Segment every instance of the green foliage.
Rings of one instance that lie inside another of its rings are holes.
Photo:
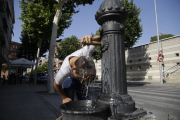
[[[42,56],[49,48],[50,40],[51,38],[52,28],[54,16],[56,12],[57,6],[57,2],[55,2],[55,0],[50,1],[38,0],[22,0],[20,1],[20,5],[22,12],[20,17],[18,18],[22,20],[23,23],[22,26],[21,42],[22,42],[21,52],[19,53],[19,57],[23,55],[21,54],[31,54],[31,59],[35,58],[35,54],[36,54],[39,42],[42,41],[41,45],[40,56]],[[68,12],[67,13],[63,13],[60,18],[57,30],[57,37],[61,36],[63,33],[64,29],[68,28],[71,24],[72,20],[72,13]],[[62,9],[64,10],[68,9],[66,6]],[[20,53],[23,52],[25,53]]]
[[[96,48],[92,55],[92,56],[96,61],[100,59],[101,59],[101,47],[100,46],[96,46]],[[96,35],[100,35],[98,31],[98,29],[95,34],[91,33],[92,37],[94,37]]]
[[[159,40],[163,39],[174,36],[175,35],[169,34],[164,34],[166,35],[161,34],[159,37]],[[157,36],[153,36],[153,38],[152,36],[150,42],[158,41],[157,40]]]
[[[37,48],[37,43],[35,42],[28,43],[31,41],[27,35],[26,34],[22,34],[21,32],[21,38],[20,39],[22,43],[22,45],[17,49],[21,52],[18,52],[17,56],[18,58],[22,58],[22,57],[27,59],[30,60],[34,60],[35,56],[36,56]],[[33,49],[32,47],[33,45]]]
[[[1,69],[4,73],[4,75],[6,71],[10,69],[11,68],[7,65],[2,65]]]
[[[139,39],[142,35],[142,25],[140,25],[141,19],[139,17],[141,11],[140,7],[137,7],[134,3],[133,5],[133,0],[131,0],[129,3],[128,0],[121,0],[121,1],[126,9],[128,10],[128,18],[124,24],[125,28],[125,49],[127,49],[133,46]]]
[[[41,66],[42,73],[43,72],[48,71],[48,62],[44,62]]]
[[[31,74],[31,72],[29,72],[28,71],[27,76],[30,76]]]
[[[42,65],[37,67],[37,72],[46,72],[48,69],[47,70],[48,66],[48,62],[44,62]],[[28,72],[27,75],[30,76],[31,74],[31,72]],[[33,73],[35,73],[35,69],[34,68]]]
[[[60,46],[61,47],[57,47],[57,50],[59,59],[63,60],[64,58],[65,60],[65,57],[72,53],[81,48],[81,44],[78,43],[78,38],[77,37],[72,35],[69,39],[69,37],[67,38],[64,39],[66,40],[61,41]]]

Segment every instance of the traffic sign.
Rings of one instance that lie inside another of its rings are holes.
[[[163,54],[161,50],[159,50],[158,56],[162,55],[163,57]]]
[[[160,62],[163,62],[163,56],[161,54],[158,58],[159,63]]]

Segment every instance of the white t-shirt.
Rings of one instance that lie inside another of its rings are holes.
[[[69,77],[74,77],[72,69],[69,62],[69,58],[73,56],[74,57],[87,56],[91,56],[94,51],[95,47],[96,46],[90,45],[89,48],[86,46],[80,49],[69,55],[65,58],[61,67],[56,76],[55,80],[56,84],[61,85],[66,78]]]

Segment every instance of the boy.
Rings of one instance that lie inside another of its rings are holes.
[[[95,46],[91,45],[88,47],[86,46],[80,49],[69,55],[65,58],[63,63],[60,69],[57,74],[54,82],[54,86],[57,92],[59,93],[63,100],[63,104],[69,102],[73,100],[74,95],[74,91],[75,87],[76,89],[78,88],[79,93],[77,93],[77,96],[79,100],[80,100],[84,99],[81,93],[82,91],[82,87],[80,81],[77,79],[82,79],[83,75],[81,74],[81,70],[84,68],[90,68],[92,67],[92,69],[86,73],[86,83],[83,84],[89,83],[88,82],[94,77],[95,73],[94,72],[91,76],[90,73],[92,74],[92,70],[93,68],[87,61],[88,61],[85,56],[90,56],[94,51]],[[85,44],[86,43],[91,43],[91,41],[100,41],[100,36],[96,36],[92,37],[87,35],[88,36],[84,36],[80,41],[82,43],[84,43],[83,40],[85,40]],[[71,83],[70,86],[66,85],[66,82],[64,85],[64,89],[62,88],[62,84],[65,79]]]

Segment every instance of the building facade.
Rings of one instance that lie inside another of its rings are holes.
[[[19,43],[12,41],[10,43],[10,49],[8,57],[9,61],[15,60],[19,59],[17,58],[17,54],[19,51],[18,50],[20,46],[20,43]],[[10,68],[10,72],[8,69],[5,73],[1,71],[1,76],[2,78],[4,74],[5,75],[6,79],[8,75],[12,73],[16,73],[17,76],[18,72],[17,68]],[[2,66],[7,64],[5,63],[6,64],[2,64]]]
[[[0,70],[3,63],[7,63],[9,61],[8,57],[10,49],[10,43],[12,39],[13,29],[13,24],[15,23],[14,6],[14,0],[0,0]]]
[[[151,42],[153,43],[145,44],[140,46],[134,47],[126,51],[126,64],[127,76],[127,80],[137,80],[135,81],[147,80],[160,81],[160,74],[158,56],[158,43],[156,42]],[[162,74],[164,78],[165,82],[167,80],[172,80],[170,77],[167,79],[167,74],[171,74],[172,73],[174,74],[179,71],[180,55],[179,57],[180,51],[180,35],[178,36],[176,36],[164,39],[159,41],[160,48],[163,54],[164,58],[164,59],[162,63]],[[167,72],[171,70],[171,73],[167,73]],[[177,75],[175,79],[179,79]]]
[[[10,61],[19,59],[17,57],[17,55],[19,51],[18,50],[20,46],[20,43],[19,43],[12,41],[10,43],[10,51],[8,56],[9,60]]]

